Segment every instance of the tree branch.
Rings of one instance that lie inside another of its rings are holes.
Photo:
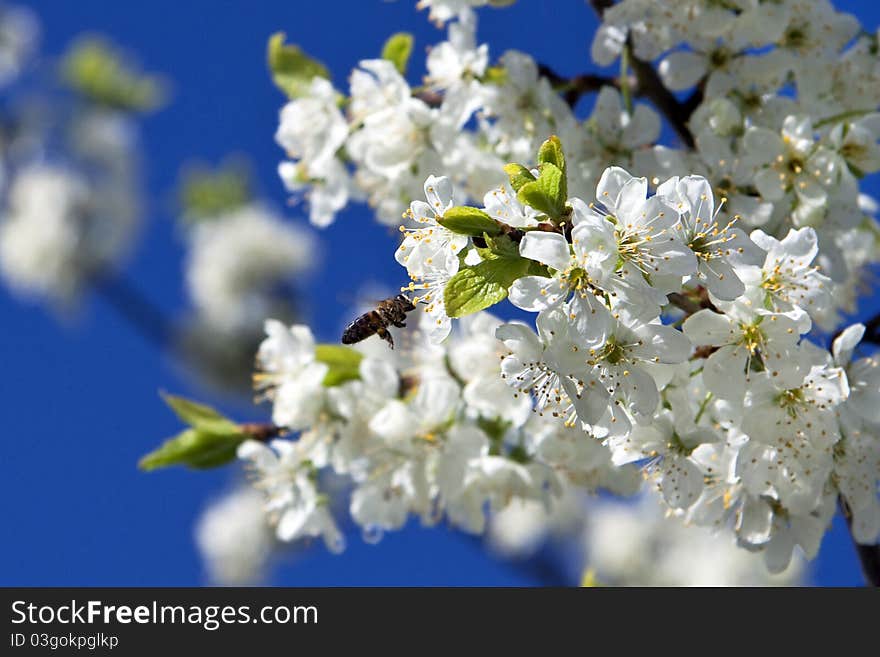
[[[253,422],[251,423],[244,423],[239,425],[240,430],[254,440],[262,442],[266,442],[274,438],[284,435],[287,431],[282,427],[278,426],[271,422]]]
[[[173,323],[159,306],[155,304],[130,282],[124,279],[119,272],[99,272],[91,276],[93,288],[112,309],[150,343],[162,350],[169,350],[173,345],[174,330]]]
[[[631,35],[624,46],[631,54],[630,65],[635,75],[637,83],[636,94],[650,99],[658,110],[664,115],[683,143],[689,148],[694,148],[695,144],[694,138],[687,125],[688,120],[695,109],[702,102],[703,94],[700,87],[683,103],[678,101],[675,97],[663,84],[657,72],[651,64],[635,56],[632,50]],[[591,5],[601,21],[605,10],[614,4],[614,0],[590,0]]]
[[[680,139],[689,148],[694,148],[695,140],[687,125],[691,113],[699,104],[701,96],[697,97],[692,96],[687,103],[680,103],[675,97],[663,84],[657,72],[651,64],[633,55],[630,59],[631,66],[635,74],[637,82],[639,95],[649,98],[660,112],[665,116]],[[630,39],[628,39],[626,47],[630,48]]]
[[[610,7],[614,4],[614,0],[590,0],[590,4],[598,15],[601,18],[605,10]]]
[[[709,297],[708,291],[704,286],[699,286],[686,294],[674,293],[667,295],[667,299],[670,304],[682,310],[688,315],[692,315],[702,309],[709,309],[715,312],[720,312],[714,305]]]
[[[613,86],[620,89],[620,82],[617,78],[594,74],[580,74],[570,78],[565,77],[557,73],[550,67],[544,64],[539,64],[539,74],[544,77],[558,90],[562,93],[562,97],[570,107],[574,107],[582,95],[598,91],[604,86]]]
[[[864,321],[865,329],[865,335],[864,333],[863,341],[875,344],[880,344],[880,314],[877,314],[865,322]]]

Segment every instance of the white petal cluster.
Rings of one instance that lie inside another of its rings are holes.
[[[195,540],[211,583],[227,586],[259,584],[263,580],[265,569],[273,547],[273,537],[262,508],[263,501],[259,493],[252,488],[244,487],[234,490],[213,502],[204,510],[196,525]]]
[[[802,559],[796,559],[780,574],[769,574],[758,556],[739,549],[729,535],[713,533],[705,528],[683,526],[666,518],[652,495],[646,495],[636,505],[610,501],[599,501],[589,504],[585,512],[586,520],[582,536],[585,566],[599,585],[608,586],[793,586],[803,582],[805,568]]]
[[[519,321],[500,325],[494,333],[506,349],[501,362],[501,378],[543,418],[553,418],[560,434],[578,437],[567,444],[563,463],[589,462],[591,449],[610,449],[612,465],[639,464],[669,510],[697,524],[730,528],[741,546],[761,553],[774,573],[787,568],[796,545],[812,559],[834,511],[838,494],[850,498],[863,535],[877,537],[877,435],[868,419],[846,410],[851,391],[843,355],[835,356],[804,339],[815,318],[831,307],[835,285],[817,266],[818,240],[813,227],[792,228],[781,241],[756,228],[748,237],[732,220],[722,223],[709,181],[699,176],[674,177],[657,186],[657,195],[648,195],[648,181],[613,166],[602,174],[592,203],[569,197],[566,226],[534,220],[518,233],[508,224],[501,232],[518,237],[519,256],[544,266],[546,274],[517,277],[508,290],[511,303],[536,314],[536,331]],[[446,281],[468,263],[469,244],[437,221],[451,205],[452,191],[448,179],[431,177],[425,190],[443,189],[443,199],[424,204],[428,226],[409,233],[397,257],[416,280],[428,261],[443,263]],[[880,396],[880,382],[860,360],[863,395]],[[676,295],[688,311],[678,327],[662,322]],[[505,190],[509,217],[525,215]],[[846,334],[848,355],[861,335]],[[442,286],[424,302],[429,306],[442,297]],[[846,441],[845,419],[855,437]]]
[[[303,431],[309,464],[351,474],[356,483],[350,513],[365,529],[396,529],[413,513],[430,523],[442,515],[473,532],[483,529],[485,509],[499,510],[511,500],[546,506],[562,485],[613,486],[606,476],[638,466],[671,516],[720,531],[722,541],[756,552],[774,573],[788,568],[796,548],[812,559],[840,501],[860,542],[874,543],[880,533],[878,465],[880,381],[873,356],[853,355],[865,331],[859,324],[839,333],[830,350],[819,346],[851,314],[880,255],[877,204],[859,190],[864,177],[880,170],[880,50],[877,39],[826,0],[620,0],[605,10],[591,50],[598,65],[609,65],[622,56],[622,75],[601,85],[577,77],[564,81],[523,52],[492,53],[476,39],[475,2],[422,2],[449,35],[429,52],[425,85],[413,88],[388,60],[363,60],[353,73],[346,103],[321,80],[279,131],[310,194],[324,193],[309,168],[338,167],[337,205],[317,223],[327,223],[347,201],[365,197],[381,222],[400,226],[404,238],[395,255],[412,281],[403,291],[424,311],[419,358],[402,361],[370,352],[358,379],[306,396],[275,389],[276,408],[291,410],[289,428]],[[463,335],[448,316],[468,313],[450,299],[476,267],[475,283],[537,317],[530,323],[472,319]],[[564,160],[532,157],[552,134],[565,146]],[[583,121],[572,109],[585,84],[596,93],[592,111]],[[480,229],[453,226],[455,206],[466,206]],[[464,369],[455,364],[458,344],[480,340]],[[679,137],[665,143],[661,112]],[[308,376],[310,391],[319,388],[316,370]],[[662,105],[677,102],[681,117]],[[551,163],[558,178],[542,174]]]
[[[238,455],[252,466],[256,486],[267,494],[266,509],[277,524],[277,536],[285,541],[320,535],[333,550],[342,548],[342,536],[331,514],[329,497],[320,492],[320,475],[327,470],[352,479],[349,513],[369,541],[377,539],[385,531],[399,529],[412,514],[431,525],[444,518],[468,532],[483,532],[487,509],[499,511],[515,500],[533,500],[549,509],[569,481],[593,489],[602,487],[631,494],[637,484],[635,469],[614,467],[610,450],[588,439],[584,431],[532,413],[530,398],[517,394],[504,383],[500,363],[505,346],[493,336],[501,321],[484,312],[473,316],[439,348],[428,341],[432,320],[427,315],[418,329],[403,336],[412,344],[391,352],[374,338],[364,342],[357,378],[328,386],[321,385],[330,369],[319,359],[312,333],[304,326],[286,327],[277,322],[267,321],[267,338],[260,349],[258,382],[273,403],[273,422],[299,435],[296,440],[278,439],[268,445],[252,441],[243,444]]]
[[[81,274],[77,250],[79,218],[86,213],[89,193],[86,182],[69,170],[39,165],[21,171],[15,178],[9,191],[8,204],[0,230],[0,267],[7,282],[14,289],[26,294],[53,297],[62,301],[69,301],[76,295]]]
[[[50,138],[42,129],[18,136],[9,154],[8,186],[0,200],[0,272],[10,288],[24,296],[47,300],[60,307],[73,306],[89,283],[108,275],[122,263],[136,234],[141,214],[137,127],[129,116],[110,110],[89,107],[64,126],[70,133],[64,159],[33,158],[30,149],[46,149]]]
[[[189,236],[190,246],[186,266],[186,284],[200,321],[216,330],[227,334],[252,328],[254,319],[272,314],[276,288],[290,283],[291,278],[307,269],[313,264],[316,245],[313,235],[306,230],[283,219],[267,208],[257,204],[250,204],[230,211],[220,216],[202,220],[194,226]]]
[[[746,1],[720,4],[706,0],[679,2],[624,0],[606,10],[591,52],[599,64],[609,64],[620,55],[629,34],[637,57],[656,64],[662,81],[674,92],[698,88],[701,101],[692,108],[688,124],[694,145],[661,143],[661,115],[645,102],[628,103],[611,84],[599,88],[591,115],[581,122],[560,94],[568,88],[547,76],[532,57],[516,50],[502,53],[493,67],[487,45],[477,43],[475,7],[486,1],[424,2],[434,20],[448,25],[448,39],[429,49],[425,86],[412,88],[390,61],[364,60],[353,72],[345,110],[329,82],[316,77],[308,95],[285,106],[276,138],[295,160],[282,163],[280,170],[288,189],[310,200],[312,222],[323,227],[349,202],[367,198],[382,223],[410,225],[401,215],[429,175],[444,171],[456,186],[456,204],[478,202],[505,183],[498,166],[508,161],[527,161],[548,135],[557,134],[566,146],[571,196],[589,197],[606,167],[619,166],[655,184],[675,176],[703,175],[716,198],[719,226],[737,218],[741,230],[759,228],[779,240],[792,228],[814,227],[820,253],[817,263],[841,289],[826,310],[813,316],[826,331],[834,328],[842,313],[852,313],[859,284],[880,249],[871,205],[859,193],[859,178],[880,169],[880,68],[876,35],[860,33],[854,17],[836,11],[827,0]],[[702,275],[714,277],[711,266],[701,262]]]
[[[864,175],[880,171],[880,71],[876,35],[863,32],[854,16],[837,11],[828,0],[796,0],[717,3],[704,0],[681,2],[624,0],[607,9],[593,45],[593,56],[601,65],[610,63],[619,56],[629,34],[635,56],[657,65],[660,77],[669,90],[677,92],[698,88],[701,101],[693,110],[687,125],[695,143],[691,148],[655,144],[639,152],[631,168],[657,182],[672,175],[704,174],[718,199],[725,199],[720,218],[740,217],[742,229],[760,228],[774,239],[784,239],[791,229],[813,227],[818,248],[816,265],[839,286],[839,292],[822,311],[811,312],[814,320],[826,331],[833,331],[842,314],[855,311],[855,288],[864,277],[866,266],[877,259],[877,233],[871,205],[860,200],[859,181]]]

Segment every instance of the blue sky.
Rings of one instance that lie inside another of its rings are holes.
[[[212,397],[168,357],[143,340],[99,298],[87,298],[79,318],[62,324],[41,306],[21,304],[0,287],[0,310],[4,339],[0,342],[2,427],[6,448],[0,461],[0,503],[7,528],[0,549],[3,585],[197,585],[204,581],[192,537],[193,522],[208,500],[227,488],[235,475],[230,469],[201,473],[175,469],[145,475],[134,468],[140,455],[180,427],[158,398],[159,388],[216,402],[243,419],[261,419],[259,409]],[[43,26],[43,53],[56,56],[81,31],[102,32],[127,48],[150,70],[165,72],[173,82],[172,103],[144,122],[145,169],[150,206],[141,242],[125,274],[170,315],[185,307],[181,276],[182,246],[175,235],[172,193],[181,165],[196,158],[214,163],[232,151],[249,156],[261,195],[284,209],[285,195],[274,171],[281,154],[272,139],[283,98],[269,82],[264,63],[265,42],[269,34],[281,30],[328,66],[337,85],[344,88],[349,71],[360,58],[378,55],[386,36],[402,29],[416,34],[413,81],[421,75],[421,49],[443,37],[408,0],[340,2],[161,0],[122,3],[109,0],[21,2],[38,12]],[[445,529],[423,529],[415,523],[371,546],[352,536],[345,556],[336,557],[319,548],[277,565],[272,582],[287,585],[464,585],[533,585],[537,578],[487,557],[473,542]],[[321,268],[303,285],[310,322],[321,339],[334,340],[350,312],[351,292],[369,279],[392,287],[400,283],[400,271],[391,257],[395,236],[377,225],[364,207],[352,207],[319,236],[325,257],[343,264]],[[510,47],[526,50],[564,75],[590,70],[588,46],[596,21],[583,0],[521,0],[512,10],[481,10],[480,39],[489,43],[494,57]],[[820,584],[860,584],[857,561],[839,521],[824,543],[813,579]],[[837,5],[857,14],[868,29],[876,30],[880,6],[851,0]],[[292,220],[305,221],[295,209],[286,211]],[[866,190],[880,197],[876,178]],[[866,312],[880,305],[874,298],[865,303]]]

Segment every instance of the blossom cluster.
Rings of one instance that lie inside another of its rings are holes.
[[[816,267],[817,236],[813,227],[792,228],[782,241],[756,229],[746,236],[734,218],[722,224],[709,181],[699,176],[673,177],[648,194],[648,181],[611,166],[602,174],[592,202],[565,195],[567,167],[559,139],[551,138],[540,148],[537,168],[508,165],[509,183],[487,194],[482,208],[455,206],[451,180],[431,175],[424,184],[425,201],[413,201],[407,213],[419,228],[408,229],[396,255],[413,280],[405,289],[423,310],[420,331],[426,343],[414,350],[422,370],[403,379],[387,366],[372,373],[362,360],[357,381],[325,390],[328,366],[315,359],[308,330],[271,324],[259,357],[277,425],[304,433],[297,442],[247,443],[240,455],[256,462],[263,482],[272,481],[273,503],[296,515],[298,532],[279,522],[282,538],[332,529],[312,480],[301,474],[292,497],[289,476],[278,489],[279,472],[301,472],[291,461],[355,476],[351,515],[365,528],[397,529],[411,512],[428,521],[444,510],[452,522],[472,532],[483,530],[485,504],[496,510],[514,498],[540,500],[549,506],[562,491],[553,473],[573,466],[575,454],[602,454],[610,468],[638,464],[671,512],[689,522],[733,531],[740,545],[762,553],[771,571],[785,570],[797,545],[812,558],[842,495],[859,541],[874,542],[880,532],[880,445],[876,413],[880,384],[873,357],[850,361],[865,328],[857,324],[840,333],[829,352],[802,338],[833,299],[835,284]],[[536,331],[522,322],[501,323],[478,314],[468,321],[465,342],[474,341],[480,349],[467,349],[466,368],[454,370],[461,337],[450,333],[452,320],[506,299],[535,316]],[[523,446],[549,434],[559,446],[530,453],[517,448],[493,455],[488,422],[514,432]],[[330,426],[365,406],[370,410],[364,424],[383,448],[349,442]],[[345,458],[367,463],[364,471],[331,456],[344,445]],[[476,486],[459,463],[476,458]],[[340,406],[344,387],[353,387],[356,400]],[[594,475],[579,474],[567,480],[597,483]],[[473,383],[483,359],[488,377]],[[444,478],[456,461],[454,485]],[[321,520],[301,509],[307,502]],[[369,473],[383,472],[379,484]]]
[[[283,438],[266,443],[250,440],[239,446],[239,457],[247,461],[257,484],[267,495],[267,510],[276,523],[277,537],[286,541],[321,535],[330,549],[342,549],[344,538],[331,509],[331,497],[321,487],[325,471],[352,479],[349,513],[370,541],[387,531],[401,528],[411,514],[432,525],[444,517],[469,533],[484,531],[486,506],[499,511],[515,499],[534,500],[549,506],[568,481],[593,490],[600,487],[626,494],[636,491],[640,480],[636,468],[614,466],[610,450],[580,432],[566,429],[552,417],[533,414],[529,398],[516,394],[504,382],[501,363],[505,345],[493,336],[501,321],[484,312],[462,321],[462,328],[441,345],[430,343],[424,326],[431,320],[424,314],[418,329],[408,331],[393,352],[375,336],[357,345],[358,350],[316,344],[307,326],[287,327],[271,320],[265,325],[268,336],[259,349],[257,384],[273,402],[273,422],[299,435],[296,441]],[[344,353],[350,367],[338,369]],[[327,348],[340,351],[327,358]]]
[[[875,202],[859,193],[859,178],[880,169],[880,75],[876,35],[864,34],[853,17],[836,11],[827,0],[715,4],[700,0],[684,3],[625,0],[605,11],[591,51],[598,64],[607,66],[624,51],[647,61],[658,60],[659,79],[673,93],[695,88],[685,141],[661,144],[661,117],[655,109],[630,97],[650,97],[648,80],[609,79],[599,86],[591,115],[581,121],[561,95],[570,83],[550,78],[529,54],[508,50],[492,65],[487,44],[477,44],[475,2],[427,4],[448,26],[448,39],[429,49],[424,85],[412,88],[391,60],[366,59],[352,72],[349,96],[343,96],[325,77],[315,76],[306,91],[283,107],[276,139],[290,156],[278,169],[289,190],[309,199],[311,221],[324,227],[350,200],[368,200],[382,223],[401,224],[401,214],[429,174],[449,171],[460,203],[476,201],[505,181],[499,173],[505,161],[527,161],[547,135],[557,134],[566,146],[572,195],[588,198],[606,167],[617,165],[656,184],[673,176],[703,175],[718,198],[726,198],[720,217],[739,216],[746,229],[759,228],[781,240],[791,227],[813,226],[821,243],[819,263],[839,287],[834,305],[813,317],[828,331],[838,323],[841,310],[852,313],[867,262],[877,259],[877,231],[866,215],[876,211]]]
[[[140,222],[141,208],[139,127],[134,115],[139,103],[153,102],[146,88],[137,99],[124,96],[139,78],[122,64],[120,54],[102,41],[87,39],[74,44],[60,61],[57,88],[45,84],[40,75],[27,75],[37,68],[38,20],[24,8],[2,7],[0,11],[0,87],[9,86],[13,92],[3,110],[0,132],[0,274],[11,290],[22,295],[48,301],[60,308],[72,307],[88,286],[109,277],[127,255]],[[32,77],[47,88],[28,89]]]
[[[426,386],[430,376],[402,377],[392,421],[363,423],[382,445],[401,437],[451,460],[481,454],[519,475],[493,491],[486,466],[476,499],[431,477],[448,470],[405,452],[381,473],[386,486],[369,498],[387,503],[403,490],[414,502],[398,505],[395,521],[363,510],[365,473],[377,470],[373,449],[352,447],[334,431],[320,434],[367,470],[312,457],[314,440],[281,441],[272,448],[250,444],[243,456],[260,458],[265,482],[289,459],[354,475],[353,518],[364,527],[398,527],[410,511],[431,522],[441,512],[470,532],[483,529],[483,507],[516,498],[550,504],[561,492],[547,475],[578,461],[570,454],[602,454],[614,468],[638,466],[671,514],[731,534],[740,546],[760,554],[774,573],[788,568],[795,546],[813,558],[840,500],[858,541],[873,544],[880,534],[880,378],[875,357],[854,355],[866,330],[860,323],[838,331],[828,349],[821,346],[854,309],[871,265],[879,260],[875,202],[860,191],[860,178],[880,170],[880,62],[877,38],[826,1],[658,2],[624,0],[603,11],[591,54],[601,67],[622,58],[621,75],[586,89],[597,92],[591,116],[579,119],[570,92],[575,80],[561,80],[524,53],[509,51],[492,64],[487,45],[477,45],[475,2],[426,2],[436,20],[448,26],[448,39],[429,50],[424,86],[410,88],[394,58],[364,60],[352,74],[348,97],[319,74],[282,109],[276,140],[291,156],[278,169],[288,189],[309,199],[312,223],[326,226],[349,201],[366,199],[382,223],[398,225],[404,237],[394,256],[412,279],[402,290],[421,311],[420,368],[440,349],[440,366],[465,395],[456,410],[404,412],[403,408],[429,396],[437,403],[455,396]],[[277,424],[311,437],[328,398],[320,363],[298,364],[279,379],[277,365],[268,365]],[[532,413],[528,420],[482,410],[468,401],[469,378],[454,370],[454,352],[462,340],[479,340],[501,360],[492,364],[492,403],[512,399]],[[535,316],[533,323],[489,321],[481,311],[503,300]],[[494,452],[486,416],[507,426],[503,444],[525,447]],[[677,143],[661,144],[661,114],[633,97],[654,100],[678,135]],[[531,449],[537,436],[551,435],[572,451],[546,451]],[[298,506],[288,483],[272,497],[276,506]],[[688,89],[692,95],[676,116],[661,106]],[[568,482],[604,485],[593,476],[574,476]],[[467,327],[464,337],[451,326],[461,316]],[[364,399],[381,389],[378,382],[364,389]],[[501,381],[514,396],[498,393]]]
[[[554,551],[562,550],[577,557],[576,564],[582,571],[582,586],[789,586],[803,584],[808,578],[808,570],[801,558],[794,559],[786,570],[778,574],[768,573],[761,556],[738,548],[732,535],[670,521],[652,493],[646,492],[635,501],[587,498],[573,491],[560,501],[550,514],[533,503],[514,504],[491,518],[487,534],[490,550],[515,564],[553,557]]]
[[[273,293],[281,286],[306,270],[313,264],[316,247],[312,234],[300,226],[287,222],[268,207],[255,201],[244,205],[219,212],[216,216],[201,219],[188,231],[190,246],[186,266],[186,283],[200,322],[229,338],[239,332],[249,332],[257,318],[276,314],[277,304]]]
[[[64,157],[48,159],[42,155],[44,144],[28,144],[24,152],[10,148],[9,182],[0,207],[0,273],[12,290],[25,296],[45,299],[60,307],[74,305],[85,288],[114,270],[127,254],[140,222],[141,206],[138,169],[136,128],[126,116],[98,109],[90,109],[68,124],[76,142],[66,145]],[[33,139],[35,135],[26,135],[21,141]]]

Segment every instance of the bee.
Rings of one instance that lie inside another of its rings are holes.
[[[343,333],[342,338],[342,344],[353,344],[376,334],[389,343],[390,348],[394,348],[393,338],[388,330],[390,326],[401,328],[405,327],[405,321],[407,313],[415,310],[415,306],[411,300],[402,293],[396,296],[380,301],[375,309],[363,314],[350,323]]]

